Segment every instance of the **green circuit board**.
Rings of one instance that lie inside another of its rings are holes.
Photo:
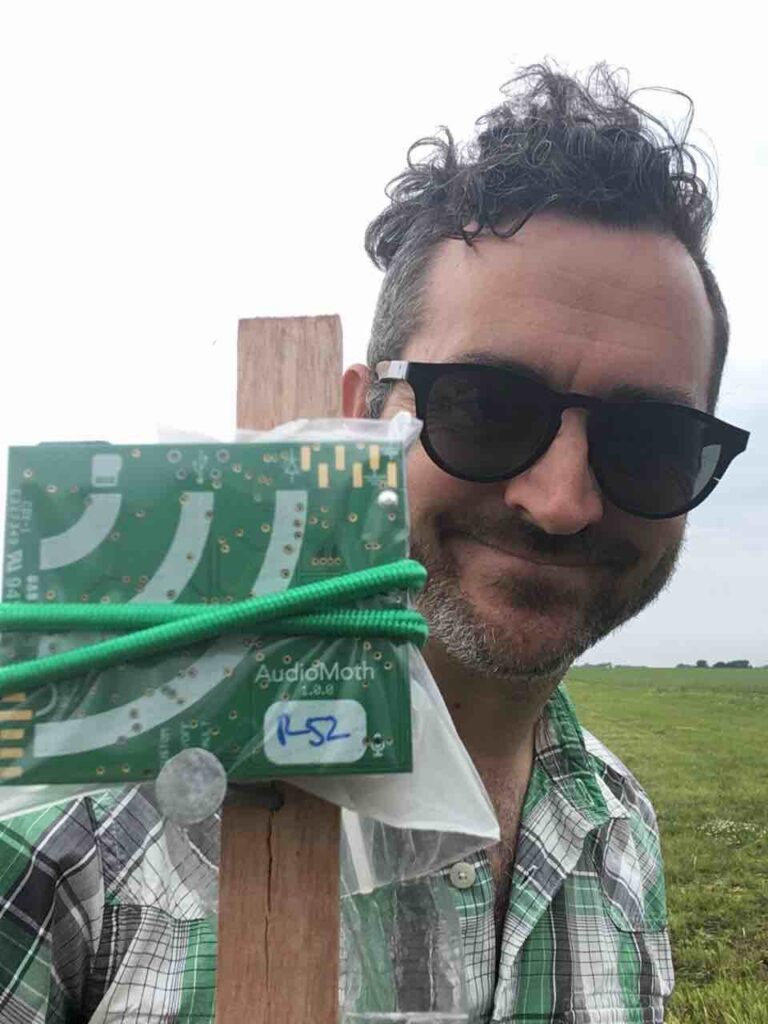
[[[3,591],[4,602],[160,603],[225,604],[407,557],[408,533],[403,444],[346,441],[296,442],[114,446],[106,443],[54,444],[10,448]],[[187,747],[203,747],[216,754],[233,780],[315,774],[402,772],[412,770],[408,646],[382,639],[229,636],[5,696],[0,702],[0,783],[119,782],[154,778],[166,760]],[[0,637],[0,664],[40,657],[103,639],[104,635],[29,633]],[[404,607],[408,596],[398,591],[363,603],[368,607]]]

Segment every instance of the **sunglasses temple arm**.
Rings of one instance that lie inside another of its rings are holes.
[[[374,372],[378,381],[382,383],[403,380],[407,380],[408,362],[400,360],[390,360],[377,363],[374,368]]]

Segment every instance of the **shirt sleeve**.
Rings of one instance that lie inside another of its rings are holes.
[[[100,861],[90,804],[85,797],[19,814],[0,824],[0,1020],[54,1024],[80,1018],[91,958],[99,942],[103,918],[104,892]]]
[[[15,815],[0,825],[0,1021],[16,1024],[70,1024],[74,1021],[96,1024],[212,1024],[214,1019],[219,816],[185,830],[162,817],[155,804],[152,786],[124,787]]]

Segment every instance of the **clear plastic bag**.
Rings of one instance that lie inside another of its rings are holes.
[[[152,779],[180,752],[208,751],[231,779],[282,778],[342,807],[342,1021],[440,1024],[466,1020],[459,924],[441,871],[499,839],[498,824],[484,786],[456,732],[439,691],[417,647],[379,639],[261,636],[256,628],[250,636],[227,635],[95,673],[16,698],[8,713],[17,715],[18,771],[0,786],[0,820],[11,821],[28,810],[83,797],[127,800],[138,785],[162,830],[162,856],[137,891],[163,905],[163,887],[185,883],[189,894],[186,912],[209,914],[215,907],[214,863],[199,858],[191,834],[217,835],[215,807],[207,807],[203,821],[194,821],[173,794],[179,779],[200,803],[223,790],[198,759],[182,767],[163,795]],[[141,451],[95,446],[90,453],[89,502],[84,501],[85,527],[70,522],[80,484],[70,483],[65,501],[49,503],[49,543],[41,545],[51,574],[77,548],[83,570],[75,578],[87,600],[125,601],[126,588],[141,580],[133,598],[136,604],[198,600],[206,596],[195,573],[211,551],[241,559],[220,586],[234,600],[285,590],[310,578],[330,578],[345,570],[385,563],[407,555],[407,509],[404,453],[417,435],[419,423],[405,413],[387,421],[297,421],[264,433],[240,432],[234,442],[166,432],[162,439],[182,510],[174,540],[164,554],[155,543],[156,573],[121,570],[120,583],[109,583],[109,573],[86,573],[90,552],[129,537],[138,553],[140,525],[160,514],[161,501],[120,499],[120,475],[146,455]],[[228,484],[251,496],[249,517],[206,530],[215,498]],[[107,636],[61,633],[25,638],[27,656],[52,653]],[[25,581],[21,599],[78,600],[74,592],[61,593],[64,577],[43,576],[32,591]],[[246,541],[252,529],[270,538],[255,578]],[[368,603],[381,608],[405,608],[405,594],[392,592]],[[262,471],[234,454],[240,444],[263,459]],[[62,494],[64,477],[38,481],[52,497]],[[5,600],[16,600],[15,580],[6,574]],[[303,562],[295,549],[306,546],[312,533],[311,557]],[[135,738],[157,737],[140,752]]]
[[[133,642],[193,620],[233,618],[253,598],[289,600],[309,583],[314,603],[284,615],[331,613],[339,606],[377,621],[407,608],[407,587],[393,582],[391,590],[361,589],[339,597],[345,580],[384,569],[407,555],[408,513],[405,497],[404,454],[417,429],[411,418],[361,427],[356,421],[290,424],[242,442],[167,442],[143,447],[101,443],[48,445],[10,450],[4,600],[21,613],[26,607],[52,614],[62,602],[96,617],[86,630],[4,632],[0,662],[36,662],[43,679],[0,697],[0,713],[15,743],[1,750],[0,782],[98,785],[146,781],[179,751],[198,746],[215,753],[232,779],[283,777],[297,773],[409,771],[411,766],[408,654],[405,643],[374,632],[327,635],[310,622],[282,631],[256,619],[247,629],[185,633],[182,643],[130,653]],[[125,656],[101,663],[93,660],[110,639],[108,613],[130,614],[147,629],[127,624]],[[54,675],[54,662],[79,651],[89,659],[62,677]]]
[[[341,1024],[374,1024],[381,1021],[390,1024],[443,1024],[468,1021],[462,942],[458,915],[445,882],[442,877],[429,876],[379,887],[370,894],[345,894],[342,898],[341,980],[339,998]]]
[[[350,894],[370,892],[381,886],[427,876],[499,840],[499,827],[491,801],[476,769],[457,734],[446,705],[420,651],[412,647],[410,655],[414,761],[413,772],[407,775],[342,777],[319,779],[294,778],[293,783],[343,808],[343,890]]]

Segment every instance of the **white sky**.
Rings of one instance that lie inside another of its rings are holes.
[[[761,35],[743,4],[731,4],[710,21],[689,7],[655,2],[629,9],[619,4],[555,5],[477,2],[450,7],[445,2],[329,3],[59,2],[0,6],[0,340],[4,377],[0,417],[0,445],[67,439],[152,440],[159,424],[224,434],[232,428],[237,318],[338,312],[343,317],[346,362],[362,359],[380,277],[361,249],[365,225],[383,206],[383,187],[403,166],[407,145],[444,123],[466,138],[475,118],[499,101],[498,87],[521,65],[550,56],[573,71],[603,59],[630,69],[632,85],[678,87],[694,97],[699,141],[718,154],[721,200],[710,253],[730,310],[734,338],[719,414],[754,431],[749,452],[736,461],[721,489],[690,518],[688,550],[677,579],[657,605],[593,651],[587,660],[658,664],[743,657],[768,663],[766,616],[768,466],[765,329],[763,317],[768,142]],[[682,102],[656,97],[652,109],[678,120],[686,113]]]

